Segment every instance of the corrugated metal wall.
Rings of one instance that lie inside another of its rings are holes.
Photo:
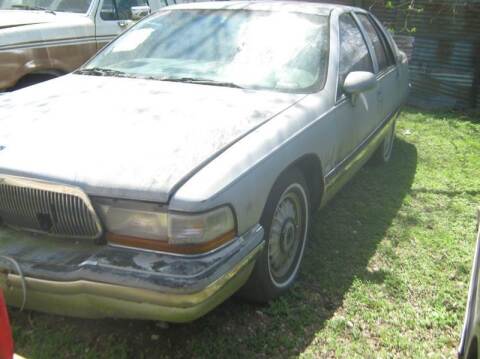
[[[457,109],[480,108],[480,0],[393,0],[393,8],[386,8],[387,0],[312,0],[312,1],[343,4],[363,7],[375,14],[387,27],[396,31],[396,41],[409,57],[412,88],[411,95],[409,99],[410,104],[425,108],[453,108]],[[410,4],[421,12],[405,11]]]
[[[362,0],[362,6],[370,10],[383,22],[390,28],[399,29],[406,28],[416,30],[408,34],[414,37],[413,51],[411,55],[410,67],[412,87],[410,99],[411,104],[426,108],[480,108],[480,0],[470,1],[420,0],[414,1],[414,6],[423,10],[419,12],[407,12],[401,9],[389,9],[384,6],[385,1]],[[412,2],[402,1],[403,5]],[[407,34],[406,30],[400,33]],[[397,42],[402,43],[402,38]]]

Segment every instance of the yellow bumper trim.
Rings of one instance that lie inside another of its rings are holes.
[[[205,314],[217,306],[229,297],[247,281],[253,269],[255,257],[263,247],[263,243],[258,246],[230,271],[199,292],[188,294],[167,293],[90,281],[58,282],[26,277],[27,297],[25,308],[55,314],[86,318],[104,318],[108,317],[137,319],[158,320],[173,322],[186,322],[194,320]],[[4,291],[7,303],[17,307],[21,306],[23,295],[20,275],[10,274],[0,274],[0,286]]]

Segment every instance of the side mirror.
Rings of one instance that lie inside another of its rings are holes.
[[[137,21],[141,19],[146,16],[148,16],[151,12],[151,8],[147,5],[143,5],[145,6],[135,6],[131,7],[131,16],[132,20]]]
[[[343,86],[343,89],[345,93],[352,96],[374,89],[377,85],[377,80],[374,74],[370,72],[358,71],[354,71],[349,73],[345,79]]]

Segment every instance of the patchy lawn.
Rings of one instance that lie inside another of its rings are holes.
[[[254,306],[233,298],[203,318],[189,325],[171,325],[167,330],[157,323],[116,320],[92,321],[66,318],[30,312],[19,313],[11,309],[18,354],[34,358],[81,358],[242,357],[298,356],[309,357],[454,357],[462,324],[475,237],[475,207],[480,204],[480,118],[467,118],[452,114],[421,113],[411,110],[404,113],[398,123],[398,135],[392,163],[385,167],[366,166],[327,207],[314,215],[313,226],[300,279],[291,292],[268,306]]]

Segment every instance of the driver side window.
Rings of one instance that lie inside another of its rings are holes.
[[[373,72],[373,64],[372,59],[365,41],[360,30],[353,17],[349,14],[344,14],[340,16],[339,22],[340,44],[339,77],[337,96],[337,98],[341,98],[343,84],[348,73],[355,71],[364,71]]]
[[[148,0],[104,0],[102,6],[100,16],[103,20],[109,21],[114,20],[128,20],[132,18],[131,7],[136,6],[141,6],[148,5]]]

